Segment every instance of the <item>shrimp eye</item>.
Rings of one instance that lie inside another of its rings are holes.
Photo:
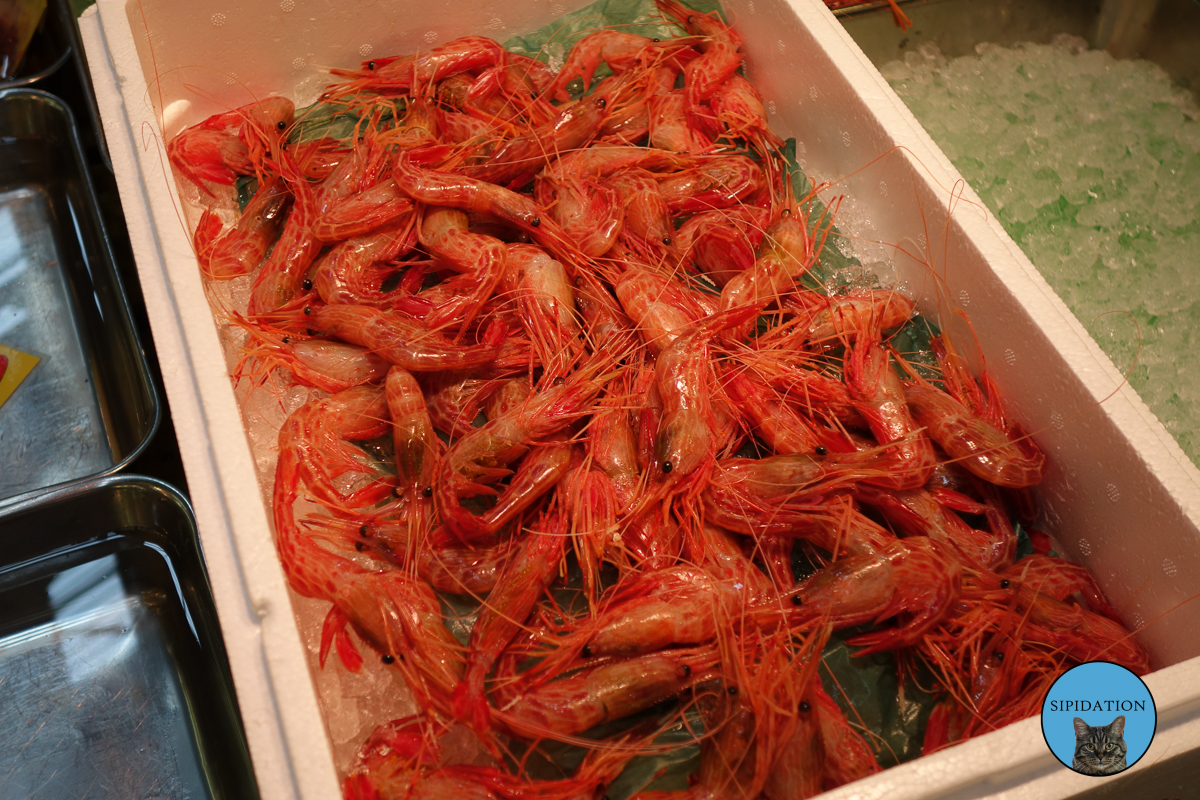
[[[656,37],[651,40],[655,43],[660,43],[661,39]]]
[[[827,455],[828,451],[826,446],[822,445],[818,445],[815,449],[815,454],[819,456],[823,456]]]
[[[695,18],[695,16],[693,15],[689,15],[687,19],[686,24],[692,24]]]
[[[1003,590],[1009,588],[1010,584],[1010,580],[1004,579],[1000,582],[1000,586]]]
[[[662,465],[662,470],[664,474],[672,472],[673,466],[670,461],[664,461]]]
[[[590,658],[592,655],[592,650],[590,645],[585,645],[581,651],[581,655],[585,658]]]
[[[433,494],[433,490],[431,486],[427,486],[422,489],[422,496],[426,498],[430,498]]]
[[[993,656],[997,661],[1002,662],[1004,661],[1004,653],[998,650],[993,652]]]
[[[281,131],[285,130],[287,126],[287,123],[281,120],[276,125],[277,129]]]
[[[802,712],[807,712],[811,710],[811,706],[809,702],[803,699],[799,705],[799,710]]]
[[[792,595],[791,601],[793,605],[800,606],[803,602],[802,598],[798,595]]]
[[[292,338],[288,336],[284,336],[282,339],[282,343],[286,345],[286,344],[290,344]]]
[[[781,216],[785,218],[790,217],[790,209],[785,209],[781,211]]]
[[[389,654],[386,654],[381,657],[381,661],[385,664],[391,664],[395,662],[395,657]]]
[[[669,237],[664,237],[662,240],[662,244],[667,246],[671,245],[672,241],[673,240]]]
[[[553,379],[553,386],[560,386],[564,384],[566,380],[560,376]]]
[[[540,227],[540,218],[536,216],[532,217],[529,223],[532,227]]]
[[[605,98],[601,97],[602,98],[597,98],[595,102],[597,106],[602,109],[606,107],[607,102]]]
[[[302,288],[305,290],[310,290],[313,286],[313,282],[309,279],[305,279],[302,283]]]
[[[367,68],[372,71],[376,69],[376,62],[372,61],[371,61],[367,63]]]
[[[684,664],[681,668],[681,672],[683,677],[689,677],[692,671],[690,665]]]
[[[732,696],[736,696],[738,693],[738,688],[736,685],[732,685],[727,688],[727,693]]]
[[[364,550],[365,546],[362,541],[355,542],[355,547],[356,551],[361,552]]]
[[[364,524],[359,528],[359,532],[360,536],[365,537],[363,538],[369,537],[369,527]]]
[[[312,308],[310,307],[305,307],[303,310],[304,315],[309,316],[311,316],[312,312]]]

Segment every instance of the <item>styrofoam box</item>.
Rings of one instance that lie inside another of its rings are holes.
[[[1200,590],[1200,475],[969,188],[819,0],[728,0],[723,7],[744,38],[748,76],[762,89],[775,130],[798,140],[801,165],[818,181],[838,181],[824,196],[846,195],[838,221],[868,260],[893,260],[901,285],[918,298],[923,311],[947,322],[949,303],[965,309],[976,327],[986,362],[1013,412],[1050,456],[1041,496],[1052,532],[1066,557],[1088,565],[1115,606],[1151,653],[1156,671],[1146,679],[1159,708],[1158,735],[1141,763],[1119,780],[1153,779],[1153,764],[1200,746],[1200,602],[1189,602]],[[339,791],[251,455],[164,151],[164,140],[211,114],[275,93],[308,103],[328,80],[327,67],[353,65],[365,58],[416,51],[472,32],[503,39],[540,27],[583,4],[582,0],[441,0],[433,4],[298,0],[229,3],[222,0],[102,0],[80,20],[162,369],[260,786],[264,797],[335,798]],[[1004,797],[1068,797],[1098,784],[1061,767],[1047,750],[1036,717],[832,792],[829,798]]]

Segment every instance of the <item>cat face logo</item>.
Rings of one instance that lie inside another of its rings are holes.
[[[1122,666],[1107,662],[1090,662],[1072,668],[1058,678],[1047,694],[1042,707],[1042,728],[1048,747],[1064,766],[1081,775],[1102,777],[1115,775],[1134,765],[1147,751],[1153,739],[1157,721],[1155,705],[1148,689],[1138,676]]]
[[[1080,774],[1091,775],[1113,775],[1127,768],[1126,758],[1127,748],[1123,737],[1126,717],[1122,714],[1107,726],[1090,726],[1083,718],[1075,717],[1073,722],[1076,739],[1076,745],[1072,769]]]

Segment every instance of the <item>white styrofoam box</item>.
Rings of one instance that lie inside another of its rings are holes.
[[[838,222],[868,259],[893,259],[900,282],[971,351],[969,334],[948,310],[955,305],[970,314],[988,367],[1015,415],[1049,454],[1050,466],[1040,493],[1050,531],[1068,557],[1087,565],[1146,646],[1157,670],[1147,680],[1158,704],[1159,735],[1134,772],[1200,744],[1200,603],[1188,602],[1200,592],[1200,474],[983,206],[819,0],[728,0],[724,8],[744,39],[748,75],[762,90],[775,130],[798,139],[800,164],[818,181],[832,182],[822,197],[846,196]],[[307,103],[327,81],[326,67],[355,65],[361,59],[417,50],[472,32],[502,39],[535,29],[584,4],[583,0],[444,0],[435,4],[274,0],[225,5],[211,0],[102,0],[80,21],[118,180],[259,783],[264,797],[336,798],[336,779],[247,442],[163,147],[165,139],[211,114],[275,93]],[[1067,797],[1097,784],[1056,764],[1034,718],[833,792],[829,798],[1004,797]]]

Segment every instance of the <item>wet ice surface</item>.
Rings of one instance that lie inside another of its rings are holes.
[[[1200,111],[1192,94],[1172,84],[1164,72],[1149,61],[1115,60],[1075,37],[1059,36],[1052,45],[1019,44],[1010,49],[981,43],[976,54],[947,61],[931,44],[880,70],[1006,229],[1193,460],[1200,465],[1200,384],[1194,368],[1200,331]]]

